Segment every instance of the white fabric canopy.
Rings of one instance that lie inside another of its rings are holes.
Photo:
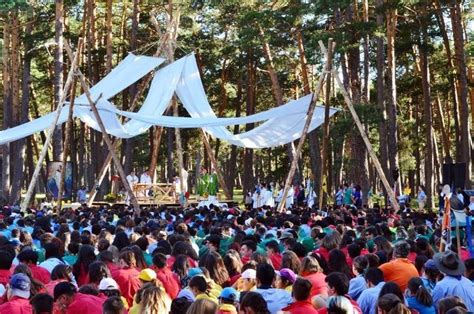
[[[187,56],[163,68],[156,73],[153,79],[147,96],[139,111],[135,113],[120,110],[108,101],[118,93],[141,78],[161,64],[165,59],[152,57],[136,56],[131,54],[91,89],[92,99],[98,100],[97,105],[102,120],[108,134],[122,138],[130,138],[146,132],[153,125],[182,128],[202,128],[211,135],[242,147],[255,148],[272,147],[288,143],[297,139],[301,136],[312,95],[308,95],[279,107],[245,117],[233,118],[218,118],[213,111],[207,100],[196,63],[193,55]],[[55,111],[38,119],[4,131],[0,131],[0,144],[7,143],[30,135],[45,129],[54,121]],[[75,99],[74,116],[80,119],[90,127],[101,131],[85,95],[82,95]],[[189,113],[192,118],[163,116],[175,92],[184,107]],[[263,122],[251,131],[235,135],[230,132],[225,126],[252,123]],[[324,120],[324,107],[317,105],[310,127],[310,131],[322,124]],[[63,109],[57,125],[67,121],[68,103]],[[128,117],[129,121],[123,125],[118,116]],[[330,117],[338,110],[331,108]]]

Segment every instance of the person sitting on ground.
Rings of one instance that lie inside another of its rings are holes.
[[[1,284],[6,287],[9,281],[11,274],[11,268],[14,257],[10,252],[4,250],[0,250],[0,284]]]
[[[31,249],[26,249],[17,254],[17,258],[20,263],[25,264],[30,268],[33,278],[39,281],[44,284],[46,284],[51,281],[50,274],[46,269],[42,267],[37,265],[38,259],[38,253]]]
[[[422,276],[421,278],[423,282],[424,286],[428,291],[432,295],[432,291],[436,285],[440,277],[442,277],[433,260],[431,259],[427,261],[426,261],[422,268]]]
[[[282,255],[280,254],[280,250],[279,245],[276,240],[271,240],[273,241],[270,241],[265,244],[267,255],[270,259],[275,270],[280,270],[281,266],[282,259]]]
[[[36,295],[30,300],[31,307],[32,305],[32,313],[35,314],[53,314],[54,301],[53,297],[48,294],[44,293],[40,293]]]
[[[367,288],[365,279],[364,275],[368,267],[368,260],[366,256],[357,256],[353,261],[352,270],[356,277],[352,278],[349,283],[349,289],[348,294],[353,300],[357,300],[361,293]]]
[[[471,259],[467,259],[464,263],[465,263],[466,272],[465,270],[465,277],[474,282],[474,258],[469,258]]]
[[[258,264],[256,272],[257,286],[256,292],[260,293],[267,303],[268,309],[272,314],[277,312],[292,302],[292,299],[290,293],[282,289],[272,288],[275,278],[275,271],[271,265],[264,263],[262,264]]]
[[[435,254],[433,260],[439,271],[445,275],[443,279],[437,283],[432,293],[433,298],[433,302],[436,306],[441,299],[450,296],[457,296],[461,298],[469,311],[474,311],[474,283],[465,277],[463,276],[465,271],[465,266],[456,253],[448,250],[444,252]]]
[[[312,285],[311,297],[318,295],[327,296],[327,285],[325,281],[325,276],[321,267],[316,258],[312,256],[308,256],[303,259],[302,266],[300,272],[300,276],[310,281]]]
[[[314,308],[310,301],[310,297],[312,286],[310,281],[302,278],[297,278],[293,285],[292,295],[294,302],[281,310],[288,312],[292,314],[316,314],[320,312]]]
[[[126,310],[124,305],[122,301],[119,297],[112,296],[107,299],[103,304],[102,308],[103,314],[125,314]]]
[[[328,293],[329,297],[339,296],[347,298],[350,302],[352,304],[353,312],[357,314],[362,314],[362,312],[358,305],[356,301],[352,300],[348,294],[349,284],[349,280],[347,276],[343,273],[339,272],[330,273],[325,279],[328,287]],[[326,314],[328,309],[322,308],[318,308],[319,314]],[[338,300],[338,302],[342,302],[343,305],[346,302],[343,300]],[[316,302],[312,302],[313,304]]]
[[[244,265],[250,261],[252,255],[257,249],[256,243],[254,241],[248,240],[243,242],[242,242],[240,250],[241,260]]]
[[[270,311],[268,309],[267,303],[261,294],[254,292],[247,292],[243,295],[241,295],[241,299],[239,308],[241,312],[248,314],[270,314]]]
[[[21,273],[19,273],[12,276],[7,287],[6,296],[8,301],[0,306],[0,313],[15,314],[32,313],[32,307],[29,302],[31,282],[28,276]]]
[[[448,314],[448,312],[456,308],[458,314],[460,312],[463,313],[467,313],[467,308],[466,306],[460,298],[456,296],[451,296],[441,299],[438,303],[438,314]],[[461,311],[464,310],[464,312]]]
[[[180,290],[180,282],[178,277],[167,267],[166,261],[166,257],[163,253],[158,253],[153,255],[153,266],[151,267],[156,273],[156,278],[160,281],[167,293],[171,299],[175,299],[178,294]]]
[[[88,294],[84,294],[77,291],[75,286],[68,282],[61,282],[55,286],[54,290],[54,294],[55,306],[59,311],[64,312],[68,314],[82,314],[86,313],[91,314],[102,314],[102,306],[105,300],[102,298]]]
[[[98,288],[99,292],[108,298],[113,297],[119,297],[122,301],[124,303],[124,307],[127,311],[129,308],[127,301],[123,296],[121,296],[118,284],[116,282],[113,278],[103,278],[100,282],[98,286]]]
[[[383,273],[379,268],[369,268],[364,276],[367,284],[367,289],[363,291],[360,295],[358,299],[358,303],[363,314],[375,314],[377,310],[375,306],[374,306],[377,302],[378,297],[381,290],[385,283]]]
[[[378,308],[378,313],[383,314],[411,314],[411,312],[403,303],[400,299],[399,297],[394,294],[389,293],[379,298],[377,302],[375,307]]]
[[[297,278],[296,274],[290,269],[288,268],[284,268],[279,271],[276,271],[277,277],[275,284],[275,288],[283,289],[291,293],[293,288],[293,284],[294,284]]]
[[[394,259],[387,263],[383,264],[379,268],[383,272],[385,281],[392,281],[398,284],[401,290],[404,291],[406,288],[409,280],[414,277],[418,277],[418,272],[414,264],[407,258],[410,251],[410,244],[405,241],[398,241],[394,246],[393,251]]]
[[[228,287],[223,289],[219,297],[219,308],[217,314],[237,314],[237,310],[235,306],[239,301],[239,297],[240,295],[238,291],[231,287]]]
[[[132,306],[133,302],[133,297],[140,287],[141,283],[138,277],[140,272],[136,268],[136,261],[134,253],[130,250],[126,250],[120,253],[119,262],[121,268],[116,271],[112,274],[112,278],[116,281],[119,286],[122,296],[124,296],[127,301],[129,306]]]
[[[417,311],[421,314],[436,314],[436,310],[433,304],[432,298],[429,292],[424,286],[422,279],[418,277],[415,277],[409,280],[408,285],[406,292],[406,303],[410,309],[413,309]]]
[[[213,296],[211,294],[209,285],[205,278],[201,275],[197,275],[193,277],[192,277],[188,285],[196,300],[202,299],[206,299],[216,303],[217,304],[218,304],[218,300]]]
[[[155,314],[168,313],[170,309],[171,305],[171,300],[168,296],[164,290],[157,286],[150,283],[146,283],[142,288],[140,300],[139,304],[140,313]]]

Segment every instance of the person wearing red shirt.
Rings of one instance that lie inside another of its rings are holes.
[[[243,242],[242,242],[240,250],[241,260],[244,265],[249,262],[252,255],[257,249],[255,241],[247,240]]]
[[[344,297],[350,302],[353,307],[355,314],[362,314],[362,311],[359,306],[357,302],[353,300],[348,294],[349,286],[349,279],[346,274],[339,272],[333,272],[328,275],[325,279],[328,287],[328,297]],[[326,307],[318,309],[318,314],[326,314],[328,311]]]
[[[292,295],[294,302],[287,306],[282,309],[285,313],[287,312],[293,314],[318,314],[318,312],[312,305],[310,301],[310,296],[312,288],[312,285],[310,281],[302,278],[298,278],[293,285]]]
[[[267,255],[270,259],[275,270],[280,270],[281,266],[282,259],[282,255],[280,254],[280,250],[279,245],[276,240],[272,240],[265,244]]]
[[[17,257],[20,263],[25,264],[30,268],[33,278],[39,281],[45,285],[51,281],[51,276],[47,269],[44,268],[37,265],[38,259],[38,254],[35,250],[27,249],[20,252]]]
[[[98,256],[98,260],[104,262],[107,266],[111,274],[112,273],[113,273],[119,269],[119,268],[114,262],[114,257],[112,252],[107,250],[100,252]]]
[[[28,314],[32,313],[32,308],[29,302],[31,282],[28,276],[22,273],[19,273],[12,276],[9,282],[9,285],[6,293],[8,301],[0,306],[0,313],[17,314]]]
[[[62,313],[73,314],[102,314],[102,306],[105,300],[105,299],[95,296],[87,294],[80,293],[76,291],[76,287],[72,284],[68,282],[60,282],[54,289],[55,310]]]
[[[8,284],[12,273],[10,269],[11,268],[14,257],[10,252],[4,250],[0,250],[0,284],[2,284],[5,286]]]
[[[136,269],[136,260],[133,251],[129,250],[125,250],[120,254],[119,261],[121,268],[112,273],[112,278],[116,281],[119,286],[121,294],[127,301],[129,306],[132,306],[134,297],[141,285],[141,283],[138,277],[140,272]]]
[[[326,276],[323,273],[322,269],[319,264],[316,258],[312,256],[308,256],[303,259],[300,275],[304,278],[310,281],[312,285],[311,293],[311,297],[318,295],[322,295],[324,297],[328,296],[327,285],[325,281]]]
[[[166,292],[171,299],[175,299],[178,294],[180,290],[180,282],[176,274],[172,272],[167,266],[166,261],[166,256],[161,253],[157,253],[153,258],[153,264],[152,268],[156,273],[157,278],[162,284]]]

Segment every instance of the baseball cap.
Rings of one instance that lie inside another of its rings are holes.
[[[289,282],[294,283],[296,280],[296,275],[291,269],[287,268],[284,268],[279,271],[276,271],[277,275],[284,279],[288,280]]]
[[[252,269],[248,269],[246,270],[241,274],[241,278],[246,279],[256,279],[256,270]]]
[[[18,273],[14,275],[13,275],[10,280],[10,286],[12,290],[12,295],[14,295],[22,298],[29,299],[30,295],[31,280],[30,280],[28,276],[22,273]]]
[[[204,274],[203,273],[203,271],[199,268],[195,267],[197,268],[192,268],[188,270],[187,276],[190,278],[194,277],[195,276]]]
[[[156,272],[151,269],[147,268],[145,269],[143,269],[139,274],[138,278],[144,281],[148,282],[156,279],[157,277]]]
[[[239,301],[239,299],[240,293],[235,289],[231,287],[225,287],[220,294],[219,298],[229,301],[234,302],[234,303]]]
[[[438,269],[433,259],[430,259],[426,261],[423,267],[426,269],[438,270],[436,269]]]
[[[59,282],[54,288],[54,301],[57,301],[58,298],[64,294],[72,294],[76,293],[76,288],[72,283],[68,282]]]
[[[282,233],[279,239],[282,240],[289,238],[293,238],[293,234],[289,232],[286,231],[282,232]]]
[[[112,278],[104,278],[100,281],[99,286],[99,290],[119,290],[119,287],[116,281]]]

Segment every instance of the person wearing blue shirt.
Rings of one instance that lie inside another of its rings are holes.
[[[377,314],[377,306],[376,306],[380,292],[382,288],[385,283],[383,273],[380,269],[374,267],[368,269],[364,277],[365,277],[366,282],[368,289],[364,290],[360,295],[357,301],[363,314]]]
[[[275,271],[271,265],[267,264],[258,264],[256,272],[257,288],[255,292],[260,293],[267,303],[268,309],[271,314],[274,314],[281,310],[292,302],[291,294],[287,291],[282,289],[272,288],[272,284],[275,278]]]
[[[436,310],[433,304],[432,298],[429,291],[425,288],[422,279],[418,277],[414,277],[409,280],[407,286],[405,299],[409,308],[417,311],[421,314],[436,314]]]
[[[351,298],[357,301],[361,293],[367,288],[366,281],[364,277],[364,273],[368,266],[368,260],[366,256],[356,256],[353,261],[352,270],[356,277],[352,278],[349,283],[349,289],[348,293]]]
[[[447,250],[446,252],[438,253],[432,258],[439,271],[446,276],[436,284],[432,294],[433,298],[433,302],[436,307],[440,300],[448,296],[456,296],[462,299],[469,312],[474,312],[474,283],[462,275],[465,273],[465,266],[456,253]]]

